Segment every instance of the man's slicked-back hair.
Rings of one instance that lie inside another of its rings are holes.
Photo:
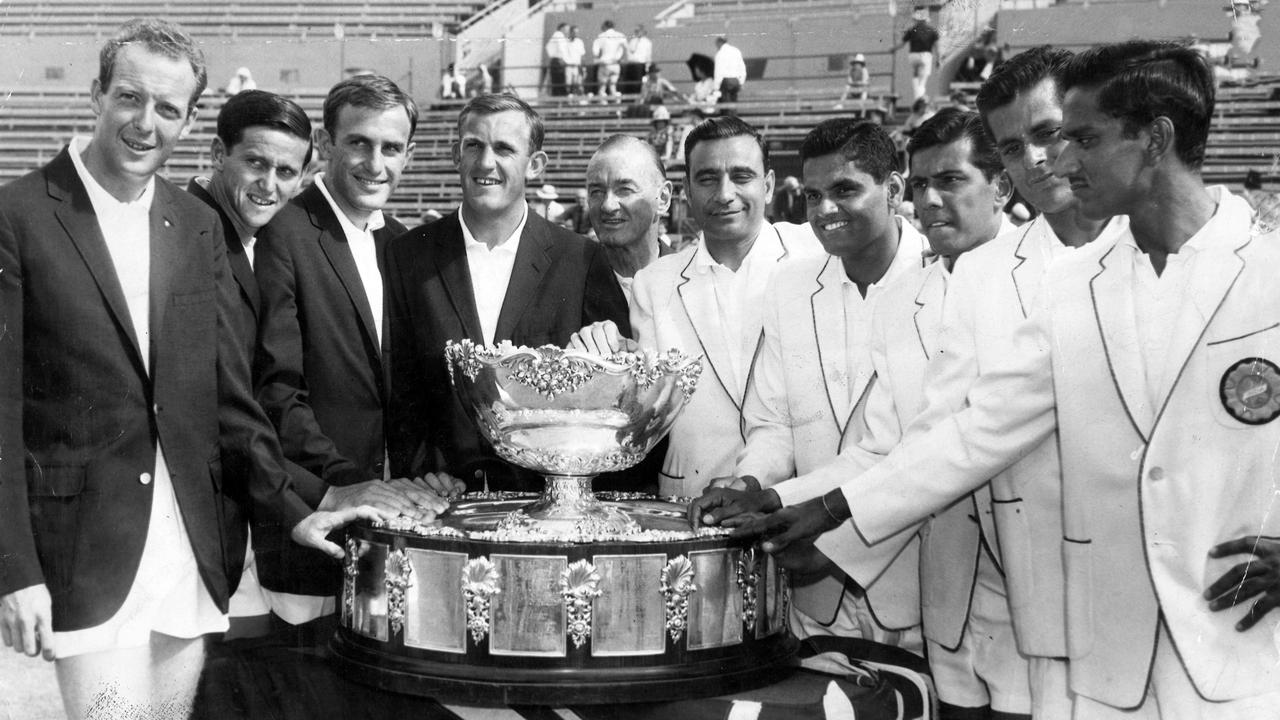
[[[652,163],[661,180],[666,180],[666,169],[660,155],[654,146],[644,140],[632,135],[622,134],[614,134],[601,143],[597,149],[596,154],[624,146],[628,149],[636,149],[647,157]]]
[[[767,145],[762,135],[755,127],[738,117],[733,115],[712,117],[704,120],[689,131],[684,140],[684,150],[686,161],[686,174],[691,171],[691,160],[694,149],[701,142],[726,139],[741,136],[752,137],[761,150],[764,170],[768,171],[770,166]]]
[[[482,116],[511,111],[519,112],[525,117],[530,129],[530,153],[541,151],[545,136],[545,129],[543,119],[527,102],[510,93],[494,93],[480,95],[470,100],[462,109],[457,119],[457,134],[461,136],[463,126],[469,116],[473,114]]]
[[[207,85],[207,68],[203,52],[198,48],[189,34],[180,25],[156,18],[135,18],[122,25],[114,36],[104,44],[99,55],[99,84],[104,91],[108,88],[112,79],[119,52],[128,45],[137,44],[152,52],[177,60],[185,60],[190,64],[196,80],[196,86],[189,100],[189,111],[194,111],[199,98]]]
[[[919,126],[908,142],[907,153],[912,156],[925,149],[948,145],[966,138],[970,140],[970,162],[981,171],[988,182],[998,176],[1004,168],[996,146],[977,112],[947,106]]]
[[[375,75],[359,75],[341,81],[332,87],[325,100],[323,108],[323,126],[327,133],[336,140],[336,126],[340,109],[349,106],[373,110],[386,110],[394,108],[403,108],[410,122],[409,138],[412,140],[419,117],[419,111],[413,99],[402,91],[395,83],[386,77]]]
[[[875,182],[883,184],[897,168],[897,151],[892,139],[882,126],[871,122],[845,117],[823,120],[807,134],[800,145],[799,152],[801,163],[816,158],[834,154],[838,154],[872,177]]]
[[[1020,95],[1031,90],[1047,79],[1057,80],[1062,69],[1072,56],[1070,51],[1048,45],[1041,45],[1029,49],[1009,59],[997,66],[980,88],[976,98],[976,106],[985,119],[990,112],[1010,104]]]
[[[1178,158],[1190,168],[1199,168],[1203,163],[1215,101],[1215,91],[1212,69],[1200,53],[1177,43],[1150,41],[1132,41],[1096,47],[1079,53],[1068,62],[1062,72],[1061,81],[1063,92],[1075,87],[1096,90],[1099,111],[1123,121],[1125,133],[1131,137],[1143,126],[1162,116],[1169,118],[1175,130],[1175,148]]]
[[[305,111],[293,101],[274,93],[255,89],[239,92],[224,103],[216,121],[216,133],[228,153],[243,139],[245,130],[251,127],[265,127],[283,132],[307,142],[308,147],[303,164],[309,163],[312,155],[311,138],[311,123]]]

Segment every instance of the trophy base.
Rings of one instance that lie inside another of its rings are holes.
[[[751,539],[733,538],[721,531],[690,531],[682,504],[645,496],[611,497],[603,493],[603,507],[626,514],[641,530],[612,536],[553,539],[536,531],[525,535],[499,530],[497,524],[528,507],[530,497],[463,498],[432,526],[358,523],[348,527],[340,624],[331,646],[336,661],[350,677],[388,690],[474,704],[604,704],[720,695],[776,682],[793,666],[798,644],[786,628],[788,597],[785,572]]]
[[[578,668],[551,672],[539,669],[481,667],[410,658],[362,647],[340,633],[330,642],[330,650],[344,675],[365,684],[398,693],[429,697],[444,702],[482,706],[533,705],[569,706],[672,701],[736,693],[782,681],[798,667],[795,655],[799,642],[789,634],[779,635],[755,647],[752,652],[724,658],[657,667]]]
[[[592,476],[545,475],[545,490],[537,501],[510,513],[497,524],[496,531],[510,537],[527,537],[540,535],[554,538],[577,536],[586,537],[623,536],[639,533],[641,526],[625,512],[615,506],[606,505],[596,498],[591,489]]]

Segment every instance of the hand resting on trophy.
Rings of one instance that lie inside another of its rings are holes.
[[[594,354],[604,358],[607,358],[619,352],[636,352],[639,347],[635,341],[622,335],[613,321],[606,320],[589,324],[576,332],[571,336],[568,348]]]

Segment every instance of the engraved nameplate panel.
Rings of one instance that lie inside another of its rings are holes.
[[[665,650],[665,604],[660,588],[660,575],[667,560],[666,554],[640,555],[595,555],[592,561],[601,578],[600,585],[602,595],[593,602],[593,624],[591,640],[592,656],[624,656],[661,655]]]
[[[466,652],[466,625],[464,601],[461,585],[463,569],[468,557],[466,553],[458,553],[409,548],[407,554],[413,570],[414,584],[406,594],[404,646],[462,654]]]
[[[501,593],[493,596],[493,625],[488,649],[492,655],[545,656],[564,657],[567,649],[566,620],[564,601],[560,588],[560,575],[568,564],[567,556],[495,555],[490,557],[503,581]]]
[[[741,642],[743,626],[742,615],[742,596],[737,581],[738,564],[741,557],[741,551],[736,549],[695,552],[688,554],[694,567],[694,576],[698,589],[689,599],[689,622],[687,647],[691,650],[718,647]]]
[[[357,565],[351,623],[352,630],[361,635],[381,641],[387,641],[389,637],[389,628],[387,615],[386,564],[389,548],[387,544],[359,540],[356,545]]]

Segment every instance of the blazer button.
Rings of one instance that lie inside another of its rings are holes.
[[[1165,472],[1162,467],[1152,467],[1148,472],[1148,478],[1153,481],[1162,481],[1165,477]]]
[[[150,484],[152,480],[152,474],[144,472],[139,477],[139,482],[144,485]]]

